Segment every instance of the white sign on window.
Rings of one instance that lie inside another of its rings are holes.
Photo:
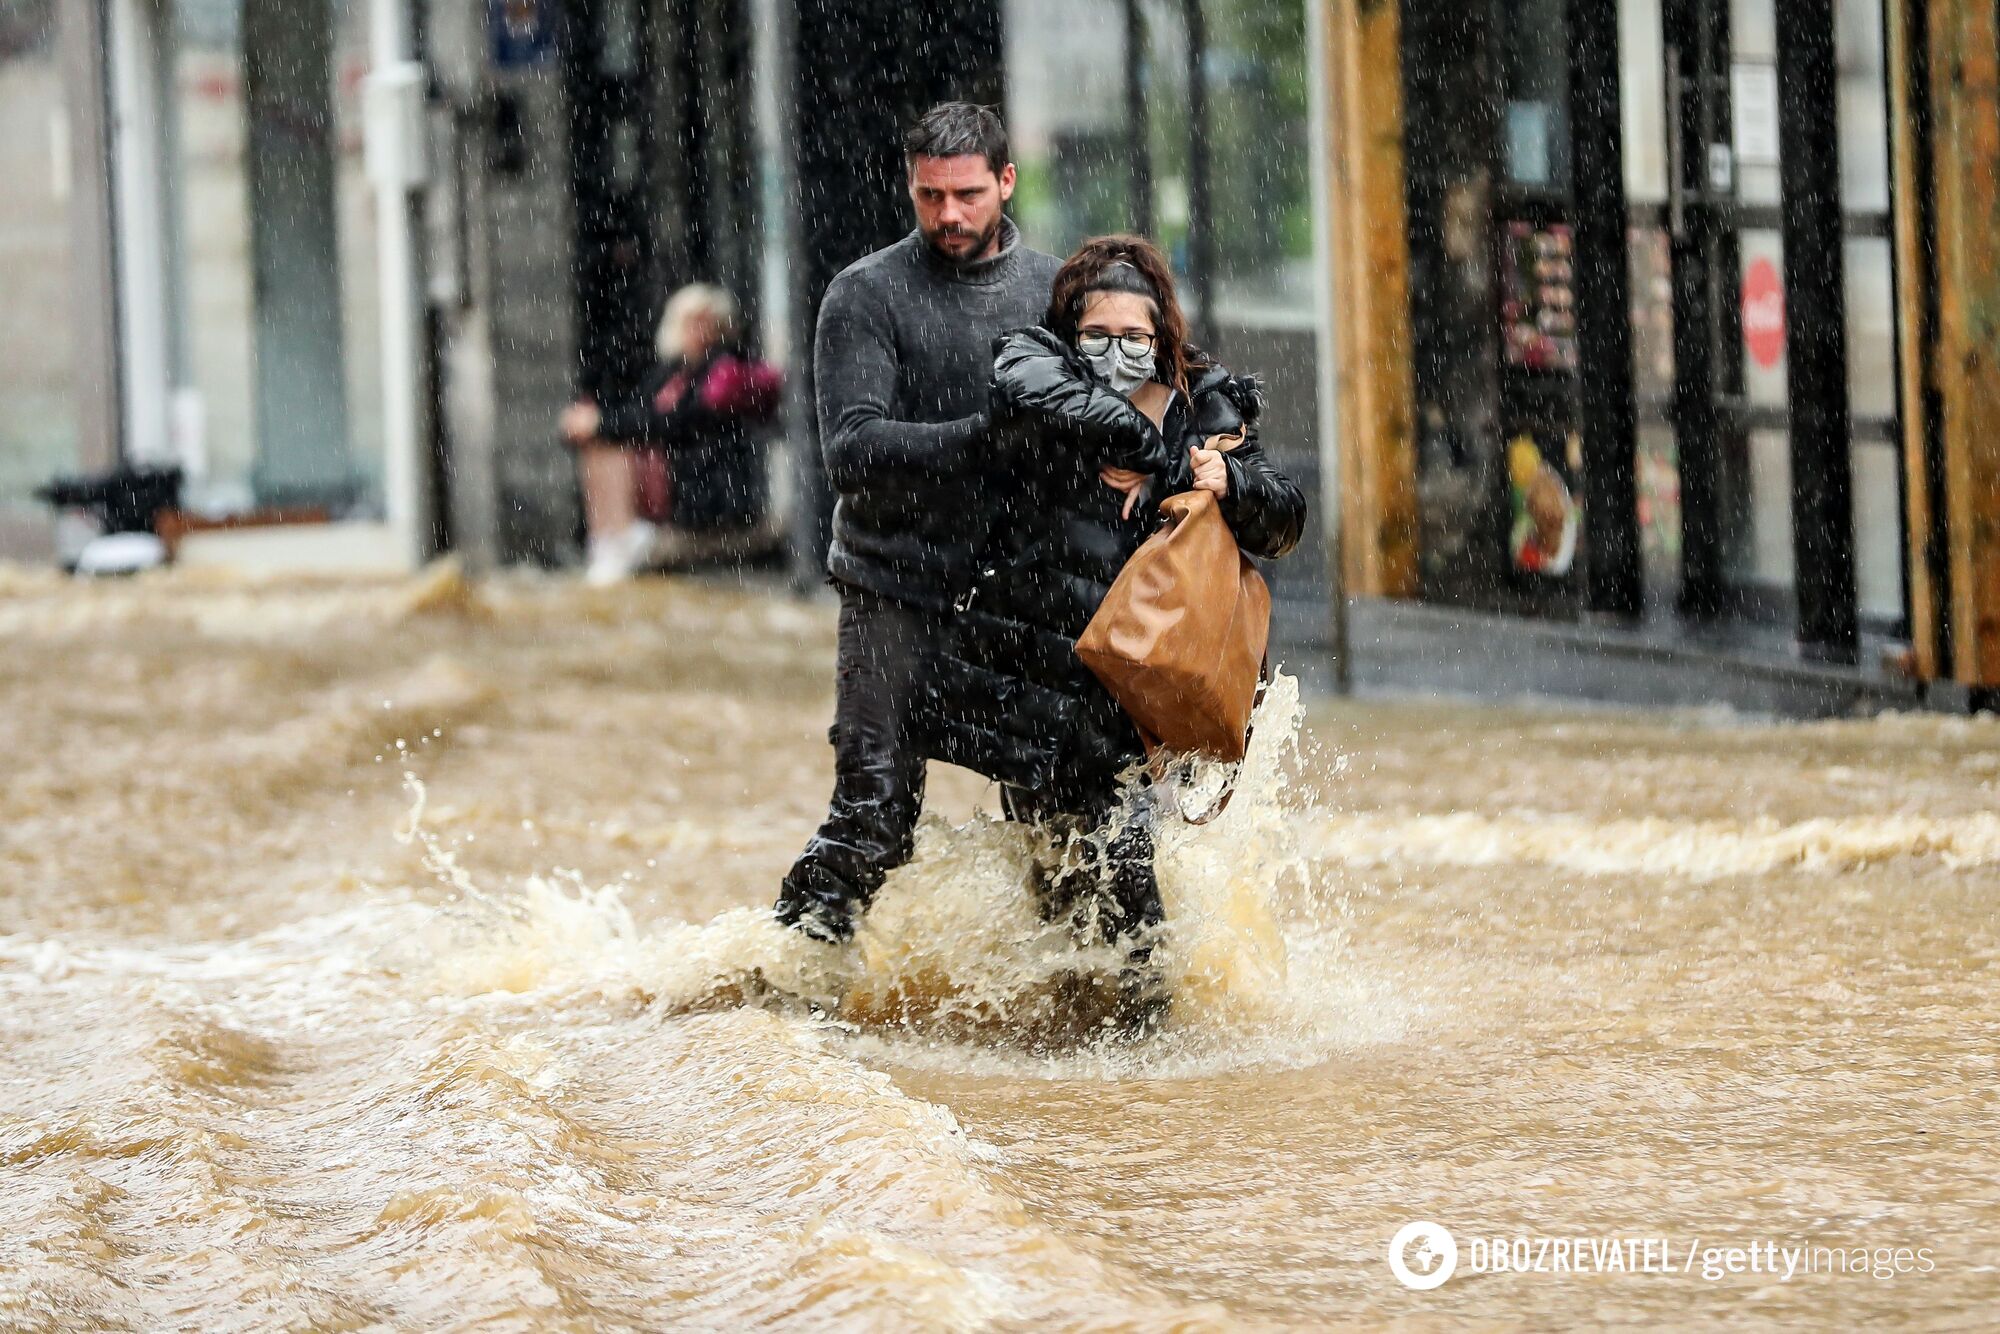
[[[1506,148],[1508,175],[1512,181],[1523,185],[1544,186],[1551,184],[1550,137],[1550,106],[1546,102],[1514,100],[1506,104]]]
[[[1733,117],[1733,138],[1736,157],[1743,165],[1776,166],[1779,161],[1778,87],[1777,71],[1771,62],[1735,63],[1731,71],[1731,93]]]

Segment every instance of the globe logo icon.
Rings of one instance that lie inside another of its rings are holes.
[[[1433,1222],[1419,1221],[1404,1225],[1390,1241],[1388,1257],[1391,1270],[1403,1285],[1414,1290],[1432,1290],[1448,1280],[1457,1266],[1457,1246],[1447,1229]]]

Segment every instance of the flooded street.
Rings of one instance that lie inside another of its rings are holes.
[[[0,1327],[11,1329],[526,1328],[1219,1328],[1488,1319],[1545,1326],[1704,1321],[1988,1327],[2000,1296],[2000,721],[1913,716],[1808,725],[1431,702],[1267,700],[1244,789],[1221,820],[1162,839],[1175,1015],[1164,1037],[1130,1052],[1065,1042],[1061,975],[1079,960],[1029,908],[1027,840],[974,775],[936,768],[917,861],[892,877],[852,952],[825,955],[765,920],[778,879],[820,817],[830,783],[832,608],[664,580],[600,593],[545,581],[249,584],[191,574],[97,587],[0,570],[0,1183]],[[1658,1238],[1668,1263],[1649,1272],[1472,1272],[1475,1238]],[[1408,1291],[1389,1272],[1388,1238],[1416,1219],[1450,1229],[1460,1273],[1434,1291]],[[1861,1257],[1847,1272],[1704,1272],[1704,1252],[1772,1244]],[[744,1003],[774,989],[838,998],[831,1022],[783,999]]]

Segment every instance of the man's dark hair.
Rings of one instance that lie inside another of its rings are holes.
[[[982,156],[997,177],[1010,160],[1006,130],[993,108],[960,101],[941,103],[931,108],[910,127],[903,139],[906,164],[918,157]]]

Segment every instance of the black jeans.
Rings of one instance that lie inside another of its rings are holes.
[[[827,817],[786,876],[775,908],[778,919],[822,939],[847,940],[888,872],[909,860],[924,793],[925,763],[918,727],[925,682],[944,626],[939,614],[843,585],[836,658],[835,783]]]

